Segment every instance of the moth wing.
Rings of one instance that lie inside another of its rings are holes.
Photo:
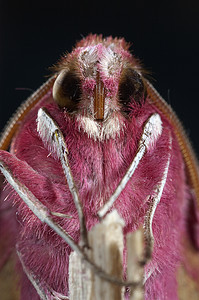
[[[15,247],[15,241],[17,228],[16,223],[15,210],[12,206],[8,201],[3,201],[7,195],[4,189],[5,185],[3,176],[0,174],[0,291],[1,299],[8,300],[19,300],[19,294],[17,274],[15,267],[16,262]]]
[[[176,135],[178,142],[184,161],[190,190],[190,194],[187,193],[187,207],[185,219],[185,232],[183,242],[183,263],[180,267],[177,275],[179,299],[181,300],[194,299],[199,299],[199,229],[199,172],[198,161],[184,129],[180,121],[175,113],[172,109],[149,82],[145,79],[146,88],[152,104],[156,106],[168,120],[172,126]]]
[[[185,235],[183,241],[183,264],[179,267],[177,277],[179,289],[179,296],[180,300],[192,299],[195,300],[199,299],[199,210],[195,199],[193,197],[189,200],[189,204],[187,209],[186,222],[186,230]]]
[[[17,272],[15,268],[17,258],[16,257],[15,246],[17,234],[17,223],[16,219],[15,210],[10,201],[5,201],[6,197],[7,197],[5,188],[4,177],[0,173],[0,294],[2,299],[7,300],[18,300],[20,296],[19,295],[18,285]],[[20,123],[26,116],[31,109],[51,88],[54,82],[55,77],[53,76],[46,82],[34,93],[23,103],[21,104],[8,123],[5,128],[1,136],[0,141],[0,149],[7,150],[11,142],[14,135],[18,129]]]

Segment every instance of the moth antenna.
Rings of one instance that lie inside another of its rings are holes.
[[[24,118],[27,114],[36,104],[52,87],[56,78],[56,76],[52,76],[38,89],[29,97],[28,97],[26,101],[21,104],[13,115],[8,122],[3,131],[0,138],[0,149],[5,150],[7,150],[15,133],[19,127],[20,123]]]
[[[151,100],[152,104],[153,104],[163,113],[174,129],[183,158],[186,166],[189,182],[191,186],[194,190],[197,202],[198,208],[199,206],[199,181],[198,162],[195,154],[192,148],[191,144],[181,123],[181,122],[171,107],[161,96],[152,85],[148,80],[144,79],[144,82],[146,86],[148,94]]]
[[[135,171],[139,163],[143,156],[146,151],[153,147],[154,143],[156,142],[162,131],[162,124],[160,116],[157,114],[153,114],[147,121],[143,129],[143,133],[139,142],[139,144],[137,152],[135,156],[126,173],[120,182],[115,191],[106,203],[98,212],[98,217],[103,218],[114,203],[120,194],[123,190]]]
[[[47,112],[44,108],[40,108],[38,112],[37,125],[37,130],[45,146],[52,152],[60,159],[61,163],[68,185],[70,191],[72,195],[78,213],[80,224],[80,245],[82,242],[83,246],[88,246],[87,236],[87,232],[85,222],[85,218],[83,212],[82,206],[74,179],[70,168],[68,159],[67,155],[68,151],[62,132],[57,124]]]

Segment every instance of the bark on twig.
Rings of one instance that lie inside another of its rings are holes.
[[[123,268],[123,255],[124,241],[123,232],[124,222],[118,214],[117,211],[110,212],[103,221],[95,226],[93,228],[88,234],[88,239],[90,250],[86,249],[88,257],[96,265],[112,277],[122,280],[124,271]],[[70,300],[123,300],[125,290],[124,286],[119,285],[102,278],[96,273],[94,269],[91,270],[81,257],[74,252],[70,254],[69,273],[69,296]],[[135,282],[135,284],[130,293],[130,300],[144,300],[144,294],[143,280],[144,274],[144,265],[139,262],[143,262],[144,248],[144,237],[143,230],[140,229],[135,232],[127,235],[127,250],[128,254],[127,259],[127,273],[128,281]]]

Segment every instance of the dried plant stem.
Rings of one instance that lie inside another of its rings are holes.
[[[131,289],[130,296],[130,300],[144,300],[144,288],[143,284],[144,276],[144,264],[139,263],[143,260],[144,250],[144,233],[142,229],[139,229],[132,233],[127,234],[127,274],[128,280],[142,283],[134,289]]]
[[[95,264],[99,266],[108,274],[122,280],[123,272],[123,232],[124,222],[119,215],[115,209],[114,211],[107,215],[105,219],[100,223],[95,226],[89,233],[88,240],[89,238],[89,245],[92,251],[90,251],[90,256],[91,260],[95,262]],[[106,281],[98,276],[97,274],[93,273],[94,287],[94,295],[93,299],[98,300],[110,300],[108,299],[121,300],[122,298],[122,287],[111,283]]]
[[[93,290],[92,289],[93,281],[91,269],[86,266],[85,262],[76,252],[72,252],[70,255],[69,260],[69,294],[70,300],[93,300],[92,295]]]
[[[88,233],[88,237],[90,249],[88,255],[94,261],[96,265],[100,265],[103,270],[110,275],[122,278],[123,274],[123,247],[124,238],[122,229],[124,225],[124,222],[118,214],[116,210],[114,210],[105,217],[102,222],[93,227],[92,230]],[[70,300],[120,300],[124,299],[124,288],[108,282],[101,278],[89,268],[86,265],[79,255],[74,252],[70,254],[69,273],[69,282]],[[144,287],[143,283],[144,277],[144,265],[142,264],[144,252],[144,233],[142,229],[138,229],[136,232],[127,234],[127,274],[128,280],[140,283],[131,289],[130,300],[144,300]]]
[[[88,254],[90,258],[108,274],[111,276],[115,276],[122,279],[123,271],[122,265],[123,255],[123,234],[122,230],[124,223],[116,211],[109,213],[102,222],[93,227],[91,231],[88,233],[88,237],[90,249]],[[122,287],[106,281],[98,276],[97,274],[86,267],[85,263],[79,256],[72,252],[70,259],[69,276],[69,282],[70,300],[122,300],[123,289]]]

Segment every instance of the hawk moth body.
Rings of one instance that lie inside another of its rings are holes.
[[[56,68],[56,74],[30,98],[30,102],[18,116],[6,131],[1,141],[0,161],[3,168],[8,170],[18,182],[22,184],[51,212],[59,213],[70,217],[53,217],[64,230],[78,243],[81,231],[77,210],[65,178],[61,164],[53,146],[53,138],[49,133],[41,128],[37,130],[39,119],[38,110],[43,107],[61,130],[66,145],[71,170],[80,198],[85,219],[86,229],[90,230],[99,220],[98,213],[115,191],[139,149],[144,127],[152,115],[159,114],[161,124],[155,127],[152,143],[147,147],[132,176],[110,209],[115,207],[125,222],[124,234],[135,230],[146,222],[146,218],[154,221],[150,225],[153,229],[154,246],[151,261],[145,266],[145,299],[182,299],[182,277],[192,288],[192,292],[198,293],[199,271],[199,245],[198,176],[195,158],[178,120],[169,107],[165,106],[160,97],[144,77],[144,72],[135,58],[130,54],[128,44],[122,39],[104,38],[94,35],[90,35],[78,43],[72,52],[61,59]],[[23,265],[34,274],[36,280],[46,292],[51,289],[61,299],[68,296],[68,257],[72,249],[45,224],[40,221],[20,198],[14,186],[7,185],[1,196],[1,214],[2,244],[1,267],[5,263],[16,245]],[[20,299],[40,299],[19,262],[18,271],[20,275]],[[161,196],[155,208],[153,218],[149,217],[155,195],[160,186],[166,169],[167,173]],[[10,152],[4,151],[11,141]],[[17,219],[14,219],[14,209],[17,211]],[[14,131],[16,136],[10,138]],[[14,201],[15,208],[10,207]],[[9,234],[9,240],[4,239]]]

